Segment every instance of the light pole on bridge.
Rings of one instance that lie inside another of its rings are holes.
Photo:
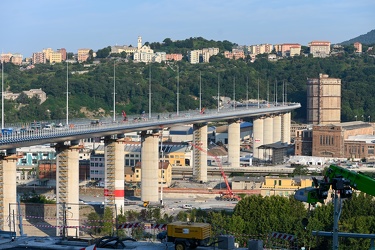
[[[1,129],[4,129],[4,68],[3,57],[1,57],[2,71],[2,87],[1,91],[2,99],[2,118]]]
[[[69,126],[69,85],[68,70],[68,61],[66,62],[67,64],[67,75],[66,90],[66,125]]]

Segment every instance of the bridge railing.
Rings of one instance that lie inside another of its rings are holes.
[[[115,128],[123,129],[137,127],[141,128],[142,125],[151,124],[155,125],[169,123],[180,123],[192,121],[202,118],[209,120],[219,116],[231,116],[231,114],[238,114],[247,110],[253,112],[256,110],[264,110],[269,109],[271,111],[283,107],[298,105],[298,104],[275,105],[271,104],[263,105],[258,106],[231,107],[219,110],[215,109],[207,109],[202,112],[199,110],[192,110],[179,112],[179,116],[175,113],[152,113],[151,117],[146,113],[138,115],[131,115],[126,117],[126,121],[122,116],[117,116],[115,122],[111,117],[99,119],[97,123],[92,123],[92,120],[88,119],[72,119],[69,124],[61,126],[62,121],[54,121],[42,122],[40,121],[28,123],[7,124],[7,126],[13,130],[2,131],[0,139],[0,144],[8,143],[21,142],[27,140],[34,140],[69,136],[80,133],[85,134],[95,133],[97,131],[109,131],[117,129]],[[41,127],[46,123],[51,124],[55,124],[55,126]]]

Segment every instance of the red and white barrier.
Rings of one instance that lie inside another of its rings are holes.
[[[295,236],[293,235],[281,233],[273,232],[271,235],[272,238],[280,239],[289,241],[293,241],[295,238]]]

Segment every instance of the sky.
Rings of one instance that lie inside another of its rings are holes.
[[[266,43],[274,44],[283,43],[298,43],[305,46],[313,40],[324,40],[333,43],[339,43],[366,33],[375,28],[375,0],[225,0],[81,0],[0,0],[0,50],[5,53],[21,53],[25,57],[31,57],[33,52],[39,52],[46,48],[58,49],[65,48],[69,52],[77,53],[79,48],[89,48],[95,51],[111,45],[128,45],[137,46],[137,36],[142,36],[142,42],[162,42],[166,37],[175,40],[183,40],[192,37],[202,37],[208,40],[222,41],[226,40],[241,45],[252,45]]]

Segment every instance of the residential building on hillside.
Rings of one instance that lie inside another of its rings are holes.
[[[50,61],[51,52],[52,53],[55,51],[51,48],[46,48],[48,49],[43,49],[42,51],[45,55],[46,56],[46,60]]]
[[[0,61],[6,63],[12,62],[11,61],[11,59],[13,55],[12,53],[2,53],[1,56]]]
[[[358,42],[355,42],[354,44],[355,52],[358,53],[362,53],[362,44]]]
[[[204,48],[200,50],[196,50],[190,51],[188,53],[188,59],[191,64],[196,64],[202,62],[209,62],[210,57],[218,54],[219,52],[219,48]]]
[[[327,41],[313,41],[308,44],[308,45],[310,49],[310,54],[312,54],[314,58],[315,57],[319,57],[323,58],[329,56],[330,52],[330,47],[331,43]]]
[[[111,54],[115,53],[121,54],[119,53],[125,52],[127,54],[132,54],[136,52],[137,51],[137,47],[135,47],[124,45],[123,46],[115,45],[116,46],[111,46]]]
[[[87,61],[87,60],[89,57],[89,53],[91,49],[84,48],[82,49],[78,49],[78,62],[82,62]]]
[[[292,57],[296,55],[300,55],[301,47],[301,45],[296,43],[283,43],[285,44],[280,44],[274,45],[274,48],[276,52],[279,56],[290,56]]]
[[[22,54],[18,53],[16,53],[12,55],[11,59],[11,63],[12,63],[16,65],[21,65],[23,60],[23,58]]]
[[[232,49],[232,52],[228,51],[225,51],[224,53],[224,57],[230,59],[238,60],[239,59],[243,59],[245,58],[245,54],[243,50],[241,49]]]
[[[307,124],[321,124],[340,123],[341,115],[341,79],[335,78],[331,78],[326,74],[319,74],[319,78],[307,78]]]
[[[60,48],[62,49],[58,49],[57,52],[61,53],[61,55],[62,61],[66,61],[67,57],[67,53],[65,48]]]
[[[34,54],[33,52],[32,59],[32,63],[35,64],[45,64],[47,59],[46,60],[46,56],[45,53],[41,52],[35,52]]]
[[[181,55],[183,54],[166,54],[166,60],[171,61],[181,61],[183,56]]]
[[[190,63],[193,64],[198,64],[200,61],[201,50],[193,50],[188,52],[188,58]]]
[[[271,53],[273,49],[273,45],[271,44],[262,44],[258,45],[250,45],[248,48],[249,54],[255,55],[267,53]]]
[[[49,58],[50,63],[61,63],[62,61],[62,54],[59,52],[53,52],[51,53],[50,54],[50,60]]]
[[[164,52],[155,52],[152,58],[152,62],[156,62],[160,63],[166,61],[166,53]]]

